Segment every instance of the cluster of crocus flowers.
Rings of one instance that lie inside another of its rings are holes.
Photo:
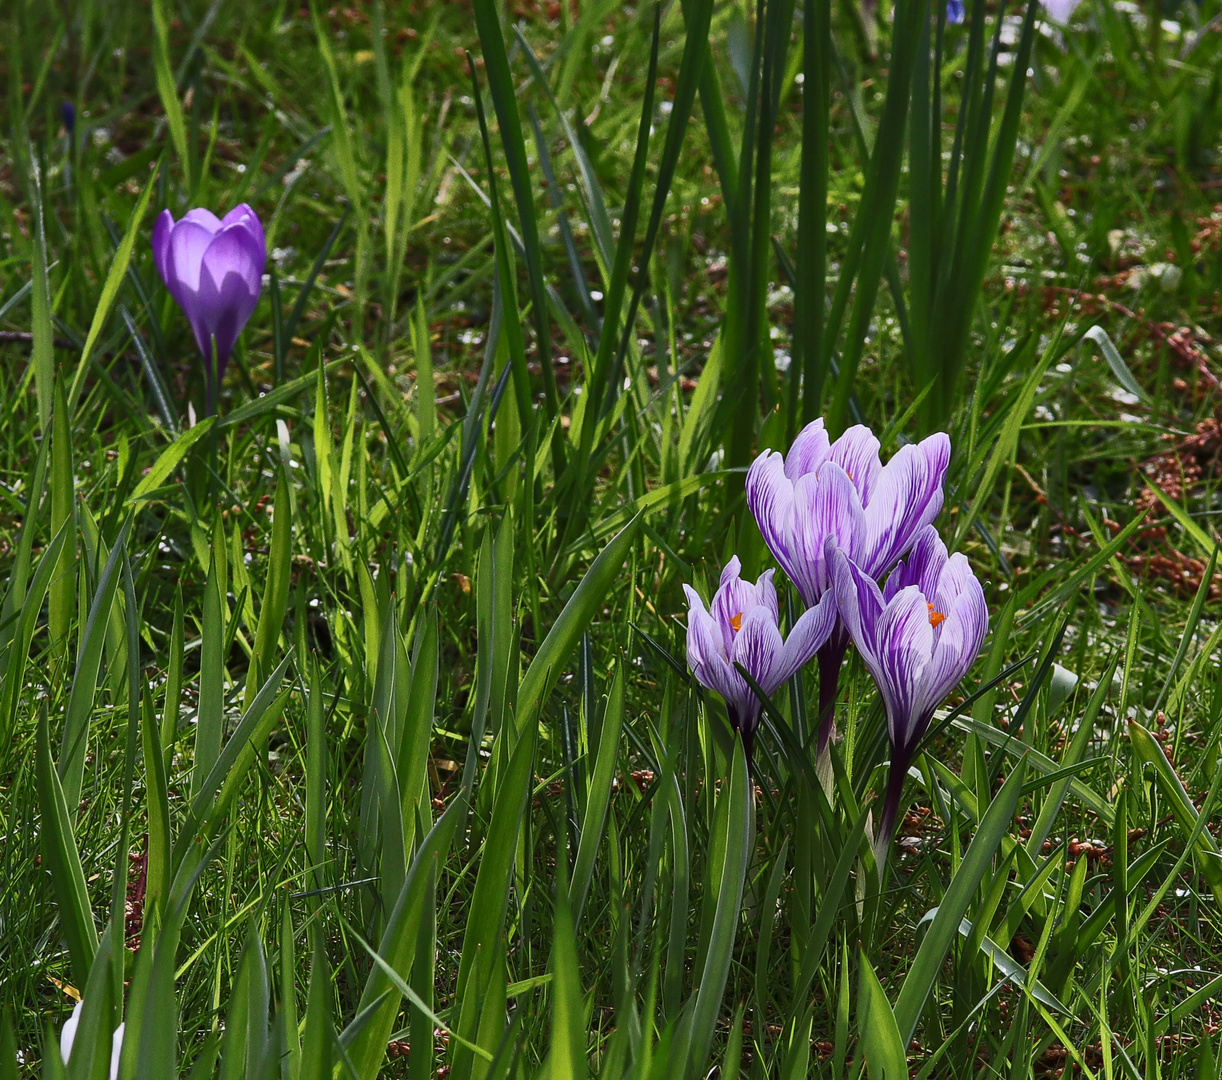
[[[892,748],[891,773],[877,836],[883,850],[890,842],[905,774],[935,709],[970,668],[989,624],[983,592],[961,553],[949,557],[932,524],[942,507],[951,443],[944,433],[902,447],[884,466],[877,437],[865,426],[852,427],[832,443],[820,419],[802,430],[786,455],[766,451],[750,466],[745,496],[767,546],[794,585],[807,609],[783,642],[777,624],[777,604],[769,570],[753,588],[740,581],[737,557],[727,566],[710,614],[689,586],[688,661],[698,681],[725,698],[730,719],[750,748],[762,706],[734,665],[741,664],[768,695],[814,655],[820,675],[819,759],[829,754],[840,667],[850,642],[856,646],[882,694]],[[758,609],[755,620],[768,623],[770,634],[755,631],[749,645],[739,642],[748,614]]]
[[[220,218],[207,209],[193,209],[176,222],[167,209],[156,220],[152,240],[154,261],[166,287],[187,316],[205,365],[208,414],[212,414],[222,375],[238,337],[257,306],[267,254],[263,227],[251,207],[242,203]]]

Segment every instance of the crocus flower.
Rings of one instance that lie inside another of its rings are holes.
[[[62,1028],[60,1044],[62,1062],[67,1065],[74,1043],[84,1002],[78,999],[71,1015]],[[113,1032],[111,1043],[111,1057],[109,1075],[110,1080],[117,1080],[125,1030],[125,1024],[121,1023]]]
[[[933,526],[927,526],[917,537],[911,555],[892,572],[883,589],[830,539],[827,544],[827,558],[832,567],[837,606],[852,639],[883,698],[892,753],[886,796],[877,835],[879,850],[884,853],[890,843],[905,776],[918,744],[928,728],[935,710],[962,678],[976,658],[988,627],[988,614],[983,591],[963,554],[950,555]]]
[[[792,627],[786,640],[778,628],[779,608],[772,570],[765,571],[754,585],[740,578],[740,561],[735,555],[722,571],[719,587],[708,610],[693,588],[684,585],[689,604],[687,638],[687,660],[699,683],[724,697],[732,726],[741,733],[749,760],[762,708],[760,700],[734,665],[739,663],[769,696],[813,656],[825,641],[837,620],[833,594],[827,594],[826,601],[807,610]]]
[[[1044,0],[1043,6],[1051,21],[1062,26],[1067,25],[1074,11],[1079,4],[1081,0]]]
[[[947,0],[946,9],[946,22],[952,24],[961,24],[965,21],[966,11],[964,0]]]
[[[177,223],[167,209],[156,220],[153,235],[153,249],[156,266],[170,293],[187,315],[205,363],[209,398],[207,411],[212,412],[212,395],[219,382],[238,336],[255,309],[261,291],[266,255],[264,231],[258,218],[248,205],[242,203],[220,219],[207,209],[192,209]]]
[[[824,548],[829,538],[869,577],[879,579],[910,549],[919,531],[935,519],[943,504],[943,487],[950,456],[950,439],[942,432],[901,448],[884,466],[881,462],[879,441],[866,426],[852,426],[833,443],[829,440],[821,418],[804,427],[786,455],[766,451],[753,462],[746,480],[746,499],[765,541],[809,608],[817,605],[831,587],[831,573]],[[849,642],[847,630],[838,624],[818,653],[820,676],[820,726],[818,750],[823,755],[833,729],[832,719],[840,666]]]

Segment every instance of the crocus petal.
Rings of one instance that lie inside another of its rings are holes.
[[[946,22],[953,24],[962,24],[965,20],[966,11],[964,0],[947,0],[946,9]]]
[[[186,213],[182,220],[195,224],[205,229],[213,236],[221,227],[221,220],[217,218],[215,214],[204,208],[194,208]]]
[[[794,517],[801,524],[795,569],[791,574],[807,606],[813,606],[832,584],[826,562],[825,546],[828,538],[834,539],[839,549],[855,554],[855,545],[864,528],[864,516],[859,495],[847,473],[837,463],[825,462],[817,474],[809,474],[796,481]]]
[[[188,311],[199,340],[201,324],[215,339],[219,364],[223,367],[229,356],[235,341],[256,307],[261,287],[262,266],[257,262],[251,247],[249,234],[242,227],[231,227],[221,231],[214,237],[203,256],[199,290],[194,302],[195,312]]]
[[[846,627],[852,640],[867,663],[872,664],[877,657],[875,629],[884,609],[883,595],[876,582],[862,571],[830,538],[826,546],[827,558],[831,571],[838,612]]]
[[[838,613],[834,593],[829,590],[815,607],[810,608],[792,625],[781,652],[777,675],[778,685],[783,684],[825,644],[837,622]]]
[[[790,578],[796,582],[795,561],[791,547],[792,523],[794,511],[794,485],[786,475],[784,458],[780,453],[766,452],[755,459],[748,471],[745,483],[746,501],[767,546]]]
[[[1044,0],[1044,6],[1051,21],[1063,25],[1067,24],[1074,11],[1079,4],[1081,0]]]
[[[910,585],[917,585],[929,601],[937,594],[939,580],[947,561],[947,551],[934,526],[928,525],[918,533],[909,556],[898,565],[888,578],[884,591],[884,598],[888,601],[901,589]],[[938,611],[943,610],[934,603]]]
[[[83,999],[77,1001],[71,1015],[62,1028],[60,1046],[62,1060],[67,1063],[71,1053],[84,1004]]]
[[[188,306],[191,297],[199,291],[202,262],[206,251],[213,240],[214,232],[193,220],[188,215],[173,227],[170,236],[168,264],[171,268],[171,274],[177,284],[177,292],[171,289],[172,294],[191,318]]]
[[[892,744],[896,751],[909,749],[919,735],[916,726],[925,702],[925,669],[929,664],[933,646],[933,632],[925,599],[916,587],[911,586],[901,591],[884,610],[875,628],[877,652],[873,659],[864,657],[884,699]]]
[[[153,253],[156,268],[163,281],[173,294],[174,290],[170,285],[172,270],[171,262],[169,257],[170,249],[170,239],[175,223],[171,212],[167,209],[157,216],[154,226],[152,240]]]
[[[901,448],[880,472],[877,483],[865,512],[865,529],[861,544],[854,547],[854,557],[864,571],[877,578],[893,566],[911,546],[918,532],[933,521],[942,508],[946,465],[949,461],[949,439],[943,434],[931,436],[918,446],[909,445]]]
[[[719,632],[713,620],[706,609],[702,600],[693,588],[684,584],[684,589],[689,605],[687,625],[687,655],[689,665],[694,671],[703,663],[714,657],[722,655],[723,648]]]
[[[978,655],[988,627],[988,612],[982,588],[974,577],[969,577],[969,581],[955,599],[938,629],[937,639],[924,675],[919,709],[923,723],[927,723],[934,710],[966,674]]]
[[[740,718],[745,710],[750,713],[752,706],[758,706],[758,701],[743,678],[727,659],[722,657],[715,657],[702,664],[693,672],[699,683],[721,695],[736,717]]]
[[[733,556],[722,571],[718,589],[710,605],[710,613],[722,637],[726,656],[730,653],[736,631],[731,620],[737,620],[741,626],[742,615],[755,605],[756,595],[754,587],[740,578],[741,566],[738,556]]]
[[[863,506],[868,504],[882,466],[879,454],[881,444],[867,426],[856,425],[846,430],[830,448],[829,459],[842,467],[857,488]]]
[[[755,584],[755,603],[767,610],[774,622],[779,622],[780,615],[778,594],[773,580],[775,569],[768,569],[761,574]]]
[[[786,477],[793,481],[806,474],[814,472],[828,458],[830,449],[829,441],[822,418],[817,418],[802,429],[795,439],[784,460],[784,470]]]
[[[731,657],[732,663],[740,664],[755,680],[766,693],[771,694],[783,679],[778,678],[783,642],[775,621],[762,607],[756,607],[744,617],[741,630],[736,636]]]

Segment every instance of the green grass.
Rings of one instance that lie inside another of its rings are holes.
[[[844,318],[861,345],[855,374],[824,378],[822,405],[885,431],[886,453],[940,416],[956,447],[940,529],[985,581],[993,632],[917,759],[893,858],[880,888],[864,831],[887,761],[881,706],[856,658],[841,681],[832,799],[814,778],[805,683],[777,696],[750,778],[717,701],[700,694],[684,665],[683,582],[705,589],[736,550],[752,577],[769,563],[730,465],[777,446],[808,404],[789,379],[795,289],[832,301],[855,222],[875,208],[863,163],[885,115],[891,34],[831,8],[825,280],[798,247],[804,23],[793,23],[764,171],[748,126],[755,4],[717,4],[709,33],[726,126],[720,136],[683,29],[700,4],[662,10],[651,103],[651,7],[513,4],[498,59],[489,3],[323,6],[93,2],[56,14],[15,2],[0,15],[7,108],[0,144],[0,918],[0,1075],[60,1075],[46,1044],[87,986],[99,1048],[126,1000],[125,1076],[307,1076],[606,1077],[894,1075],[907,1063],[926,1076],[1053,1076],[1077,1063],[1096,1077],[1212,1077],[1222,978],[1217,551],[1222,446],[1217,381],[1222,353],[1222,49],[1217,0],[1165,9],[1161,35],[1142,11],[1086,0],[1069,31],[1036,35],[998,236],[985,224],[970,241],[986,260],[979,303],[961,311],[913,292],[911,207],[930,192],[899,174],[896,214],[874,221],[877,297]],[[245,201],[267,225],[272,279],[228,369],[218,421],[176,440],[203,411],[204,375],[185,319],[157,279],[148,245],[154,211]],[[941,78],[949,151],[968,36],[948,29]],[[722,168],[743,140],[755,188],[754,220]],[[939,406],[915,406],[918,364],[946,364]],[[961,391],[952,344],[937,340],[948,311],[967,322]],[[923,354],[910,360],[906,317],[920,305]],[[1010,69],[1001,66],[992,120],[999,127]]]

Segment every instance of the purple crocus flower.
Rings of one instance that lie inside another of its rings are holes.
[[[878,849],[884,853],[890,842],[907,769],[937,707],[963,677],[976,658],[989,625],[983,590],[962,553],[950,556],[933,526],[927,526],[917,537],[911,555],[892,572],[883,589],[829,538],[827,548],[839,613],[883,698],[892,753],[886,796],[877,834]]]
[[[947,0],[946,9],[946,22],[952,24],[961,24],[965,21],[966,11],[964,0]]]
[[[822,647],[837,620],[834,596],[829,592],[823,602],[807,610],[792,627],[787,638],[783,640],[778,626],[779,610],[777,593],[772,581],[774,570],[765,571],[754,585],[740,578],[740,560],[735,555],[724,569],[709,610],[692,587],[684,585],[689,604],[687,636],[687,660],[698,682],[724,697],[732,726],[741,733],[749,761],[762,704],[734,664],[740,664],[769,696]]]
[[[208,411],[212,412],[212,398],[237,338],[253,312],[260,296],[266,253],[264,230],[258,218],[249,206],[241,203],[220,220],[211,211],[197,207],[176,223],[167,209],[156,220],[153,235],[154,260],[166,287],[188,317],[205,364],[208,392]]]
[[[910,549],[919,531],[935,519],[943,504],[943,487],[950,456],[950,440],[944,433],[933,434],[920,443],[902,446],[884,467],[880,459],[880,442],[865,425],[850,428],[834,442],[830,442],[821,418],[804,427],[786,455],[766,451],[753,462],[746,480],[746,499],[765,541],[809,608],[817,605],[833,584],[824,548],[829,537],[869,577],[879,579]],[[849,642],[847,630],[838,624],[818,653],[820,679],[818,751],[823,755],[833,730],[833,716],[840,666]]]

